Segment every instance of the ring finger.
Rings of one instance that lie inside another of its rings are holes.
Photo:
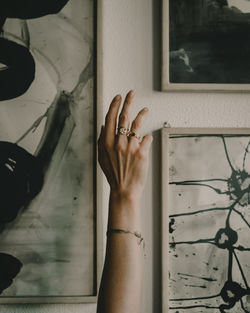
[[[130,141],[135,140],[140,140],[141,136],[140,136],[139,132],[142,126],[144,120],[145,120],[148,110],[148,108],[143,108],[137,115],[133,122],[132,121],[131,129],[129,133]]]

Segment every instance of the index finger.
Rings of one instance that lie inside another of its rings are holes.
[[[121,102],[121,96],[119,95],[117,95],[112,101],[109,108],[107,115],[106,113],[105,122],[105,138],[109,138],[110,140],[114,140],[116,133],[116,122],[119,109]]]

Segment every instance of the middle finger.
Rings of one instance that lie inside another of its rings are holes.
[[[118,129],[122,127],[127,128],[129,128],[130,116],[132,106],[132,102],[134,98],[135,93],[132,89],[127,95],[125,99],[123,107],[119,116]],[[124,137],[123,135],[122,137]]]

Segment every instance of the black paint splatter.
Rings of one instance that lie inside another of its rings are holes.
[[[184,273],[177,273],[178,275],[190,277],[196,278],[207,281],[216,281],[218,280],[208,277],[197,276],[193,275]]]
[[[169,225],[169,233],[173,233],[175,229],[172,227],[175,223],[175,219],[171,218]]]

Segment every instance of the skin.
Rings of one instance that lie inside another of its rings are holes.
[[[105,124],[102,128],[98,143],[98,160],[110,186],[108,229],[115,228],[133,231],[141,231],[140,205],[142,194],[146,181],[148,168],[149,152],[152,141],[152,136],[148,135],[144,136],[141,141],[134,137],[129,137],[125,135],[117,134],[117,127],[124,127],[129,128],[131,111],[133,100],[135,95],[134,91],[130,91],[126,97],[120,113],[117,126],[118,113],[122,102],[121,96],[117,95],[111,103],[105,119]],[[142,277],[142,262],[143,244],[139,245],[139,240],[133,234],[115,233],[111,233],[107,237],[106,255],[99,295],[97,309],[97,313],[137,313],[141,312]],[[138,134],[149,109],[145,108],[138,113],[131,126],[131,130]]]

